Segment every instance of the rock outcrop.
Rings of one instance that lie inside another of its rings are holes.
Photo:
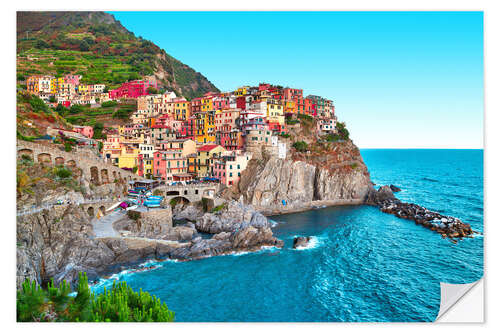
[[[294,238],[293,245],[293,247],[294,249],[304,247],[308,245],[312,238],[309,236],[305,237],[298,237]]]
[[[284,160],[274,156],[258,159],[252,159],[242,175],[237,187],[233,186],[224,195],[251,205],[264,212],[278,212],[282,211],[306,209],[310,208],[313,202],[324,202],[331,205],[340,204],[362,204],[365,196],[372,187],[369,174],[356,146],[351,141],[340,144],[328,153],[303,155],[297,154]]]
[[[75,205],[57,207],[34,214],[18,217],[17,222],[17,283],[18,287],[26,278],[34,279],[40,283],[46,283],[53,277],[56,283],[63,279],[72,282],[80,271],[86,271],[90,278],[97,276],[101,267],[112,263],[114,258],[113,252],[104,244],[98,240],[93,239],[93,231],[92,226],[86,214]]]

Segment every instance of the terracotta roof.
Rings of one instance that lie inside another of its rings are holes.
[[[216,145],[215,144],[211,145],[205,145],[197,149],[199,151],[209,151],[219,146],[220,145]]]

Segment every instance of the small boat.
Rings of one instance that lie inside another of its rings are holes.
[[[156,208],[161,206],[161,203],[159,202],[146,202],[145,201],[144,206],[151,208]]]
[[[138,208],[138,206],[136,205],[132,206],[129,207],[125,209],[128,211],[131,210]]]
[[[110,211],[113,210],[119,206],[121,202],[117,202],[117,203],[109,207],[106,211]]]
[[[148,195],[147,200],[163,200],[163,197],[161,196],[149,196]]]

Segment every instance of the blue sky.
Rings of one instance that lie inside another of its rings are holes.
[[[362,148],[483,148],[483,12],[111,12],[126,28],[164,48],[166,52],[203,74],[222,91],[230,91],[242,85],[266,82],[304,89],[304,94],[317,94],[333,100],[339,120],[345,121],[355,143]]]

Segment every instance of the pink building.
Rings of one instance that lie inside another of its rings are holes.
[[[90,126],[73,126],[74,131],[83,135],[89,138],[91,138],[93,137],[94,131],[92,127]]]
[[[110,91],[108,96],[112,99],[127,98],[136,98],[144,95],[148,95],[147,91],[149,87],[157,88],[157,84],[156,80],[153,79],[149,80],[137,80],[124,83],[118,88]]]
[[[77,75],[67,74],[69,75],[65,75],[64,78],[65,83],[75,85],[73,86],[78,86],[80,82],[81,76],[82,75]]]

